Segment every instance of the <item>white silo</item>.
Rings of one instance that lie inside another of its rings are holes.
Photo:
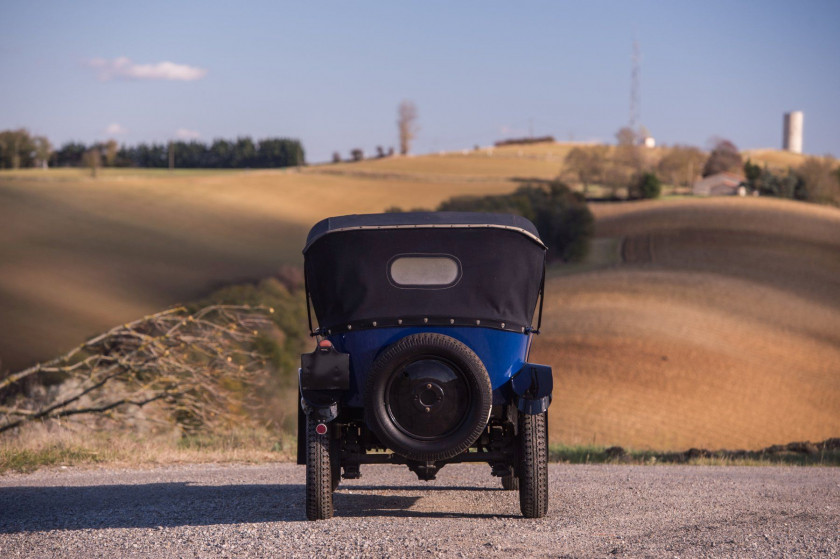
[[[802,111],[792,111],[784,114],[783,149],[796,153],[802,153],[803,137],[803,126],[804,116]]]

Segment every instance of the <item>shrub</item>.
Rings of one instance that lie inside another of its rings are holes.
[[[511,194],[505,195],[492,195],[480,197],[468,196],[455,197],[439,205],[438,211],[468,211],[513,213],[530,219],[536,226],[542,239],[549,248],[548,259],[569,262],[583,261],[588,251],[589,241],[594,231],[594,218],[582,195],[571,191],[564,183],[554,182],[545,185],[524,185]]]
[[[499,147],[511,145],[526,145],[540,143],[555,142],[555,138],[552,136],[544,136],[542,137],[537,137],[515,138],[506,139],[495,142],[494,146]]]
[[[828,204],[840,205],[840,168],[835,168],[836,162],[833,158],[828,157],[820,158],[810,157],[795,170],[802,183],[799,193],[802,199],[813,202]]]
[[[656,174],[648,172],[640,175],[630,184],[628,195],[629,199],[655,199],[661,194],[661,182]]]
[[[759,182],[762,175],[762,169],[758,165],[753,163],[748,159],[743,168],[746,181],[744,182],[750,191],[754,191],[759,190]]]

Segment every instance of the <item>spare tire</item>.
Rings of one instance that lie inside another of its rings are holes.
[[[449,336],[437,333],[422,333],[404,337],[385,350],[375,361],[367,378],[365,394],[365,418],[368,426],[377,436],[382,444],[408,459],[423,461],[445,460],[466,451],[478,438],[488,423],[492,401],[492,390],[489,377],[483,363],[469,347]]]

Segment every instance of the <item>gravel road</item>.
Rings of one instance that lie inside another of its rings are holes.
[[[253,465],[194,465],[142,470],[49,469],[26,475],[13,474],[0,477],[0,557],[318,557],[397,556],[420,557],[699,557],[838,556],[840,552],[840,468],[641,466],[550,466],[551,502],[548,517],[537,521],[520,518],[517,493],[502,490],[486,465],[449,465],[430,483],[419,482],[404,466],[366,466],[361,480],[344,482],[335,497],[336,519],[310,523],[304,518],[304,467],[288,464]]]

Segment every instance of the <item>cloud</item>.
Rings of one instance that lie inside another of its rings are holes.
[[[105,134],[110,135],[122,135],[127,134],[128,130],[118,123],[112,123],[107,126],[105,130]]]
[[[207,69],[165,61],[152,64],[136,64],[126,57],[119,57],[112,60],[97,58],[88,61],[88,65],[97,70],[100,81],[109,81],[115,79],[140,80],[155,80],[194,81],[203,78],[207,73]]]
[[[175,135],[178,139],[187,140],[195,140],[200,138],[200,133],[196,131],[183,128],[176,129]]]

